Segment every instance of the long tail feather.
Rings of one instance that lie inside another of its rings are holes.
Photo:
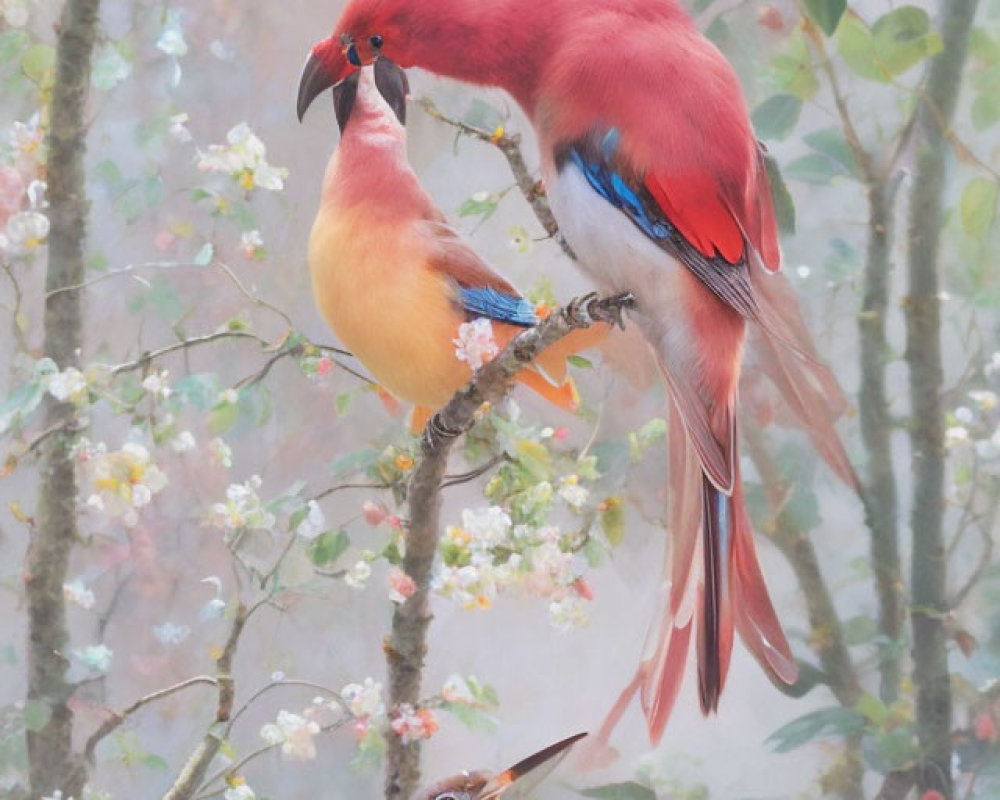
[[[794,291],[784,275],[768,273],[764,267],[751,260],[750,276],[762,318],[768,322],[759,328],[750,349],[757,361],[756,367],[764,371],[777,387],[792,413],[810,437],[820,455],[837,475],[853,490],[860,490],[860,482],[851,464],[834,424],[847,408],[847,400],[836,378],[822,362],[811,335],[802,317]]]
[[[702,711],[706,714],[716,711],[727,673],[733,640],[733,624],[731,610],[732,599],[730,588],[731,528],[733,515],[731,498],[720,492],[704,475],[702,490],[702,549],[704,581],[700,591],[698,639],[698,659],[699,693]]]

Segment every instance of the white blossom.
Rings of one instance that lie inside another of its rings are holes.
[[[226,468],[232,467],[232,450],[223,439],[216,437],[210,441],[208,447],[211,458],[217,464]]]
[[[231,484],[226,490],[226,501],[214,504],[209,515],[209,523],[224,530],[233,531],[241,529],[270,530],[275,526],[276,516],[265,508],[257,492],[261,485],[260,476],[252,476],[250,480],[242,484]]]
[[[75,404],[82,404],[87,398],[87,384],[84,375],[73,366],[66,369],[49,377],[47,387],[50,394],[57,400],[61,402],[71,402]]]
[[[138,522],[137,510],[146,507],[155,495],[167,486],[167,477],[152,461],[147,448],[135,441],[124,444],[120,451],[108,453],[101,446],[79,454],[87,475],[95,490],[87,502],[88,506],[105,513],[114,518],[122,518],[126,525],[133,526]]]
[[[227,788],[224,794],[224,800],[256,800],[256,795],[252,789],[245,783]]]
[[[168,130],[168,135],[177,142],[184,144],[191,142],[193,138],[191,133],[187,126],[189,119],[189,115],[183,112],[171,116],[170,121],[170,126]]]
[[[78,661],[90,670],[97,673],[105,674],[110,670],[114,655],[112,650],[103,644],[87,646],[81,650],[74,650],[73,655]]]
[[[8,218],[5,227],[0,233],[0,252],[6,253],[10,257],[23,257],[31,254],[41,245],[46,242],[50,228],[49,218],[35,209],[14,214]]]
[[[180,454],[192,451],[196,448],[196,440],[191,432],[186,430],[180,432],[169,440],[169,445],[173,451]]]
[[[66,601],[74,604],[86,610],[92,609],[95,603],[95,596],[92,590],[88,589],[81,578],[77,578],[71,582],[63,584],[63,594]]]
[[[281,745],[282,753],[296,760],[309,760],[315,758],[316,754],[314,738],[320,731],[320,726],[316,722],[284,710],[280,710],[275,723],[265,725],[261,728],[260,735],[268,745]]]
[[[482,365],[496,356],[499,352],[499,347],[494,337],[491,320],[484,318],[478,318],[470,322],[464,323],[459,327],[458,336],[454,341],[456,347],[455,354],[457,359],[462,362],[467,363],[472,370],[478,370]]]
[[[168,9],[166,16],[166,21],[156,43],[157,48],[169,56],[181,57],[187,54],[188,48],[180,18],[180,11],[176,9]]]
[[[345,577],[345,583],[353,589],[364,589],[369,578],[371,577],[372,571],[370,564],[366,561],[361,560],[356,563],[347,573]]]
[[[284,180],[288,174],[287,169],[271,166],[266,159],[266,146],[252,131],[246,122],[237,125],[227,133],[227,145],[211,145],[207,151],[198,151],[198,167],[202,172],[228,174],[248,191],[257,187],[271,191],[281,191],[284,187]]]
[[[295,532],[304,539],[311,541],[321,534],[324,530],[326,525],[325,517],[321,509],[316,501],[310,500],[307,505],[307,514],[299,523]]]
[[[342,689],[341,698],[353,716],[360,718],[382,715],[384,711],[382,696],[382,684],[369,677],[361,684],[349,684]]]
[[[190,627],[185,625],[177,625],[172,622],[168,621],[153,628],[154,635],[161,644],[170,645],[174,645],[182,643],[191,633]]]

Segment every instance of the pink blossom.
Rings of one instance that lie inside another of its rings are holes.
[[[396,603],[402,603],[416,592],[417,586],[414,580],[407,574],[398,568],[394,568],[390,574],[389,578],[390,592],[390,599]]]
[[[387,525],[392,529],[398,531],[402,531],[404,528],[404,524],[402,518],[397,515],[391,515],[386,518]]]
[[[324,376],[328,374],[332,371],[334,364],[332,360],[328,357],[321,357],[316,364],[316,371],[319,376]]]
[[[404,703],[400,705],[396,715],[391,723],[391,728],[400,738],[404,745],[419,739],[429,739],[438,729],[438,724],[432,712],[425,708],[415,710],[412,705]]]
[[[0,229],[4,226],[11,215],[20,210],[25,192],[24,182],[19,172],[11,167],[0,166]]]
[[[176,240],[176,236],[169,230],[161,230],[155,235],[153,242],[154,247],[160,252],[166,252],[173,246]]]
[[[386,518],[387,512],[384,506],[380,503],[370,500],[363,503],[362,510],[362,515],[366,523],[372,526],[376,526],[382,523]]]
[[[500,350],[495,340],[491,320],[483,318],[479,318],[471,322],[462,324],[459,328],[457,337],[454,341],[456,358],[460,361],[467,363],[472,370],[477,370],[484,364],[496,356]]]
[[[983,711],[975,718],[974,727],[976,736],[979,740],[995,743],[1000,739],[1000,732],[992,715],[987,711]]]
[[[567,437],[570,431],[567,427],[563,426],[556,429],[553,434],[553,438],[557,440],[561,440]]]

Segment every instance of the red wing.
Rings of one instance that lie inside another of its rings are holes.
[[[740,263],[746,254],[745,241],[749,242],[769,271],[777,271],[781,264],[776,220],[769,182],[763,162],[760,158],[744,189],[727,190],[728,186],[720,185],[716,177],[707,173],[667,174],[655,171],[645,174],[644,185],[664,215],[702,256],[710,259],[720,256],[730,264]]]

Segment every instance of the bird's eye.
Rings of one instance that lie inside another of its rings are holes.
[[[371,36],[369,40],[372,48],[377,51],[381,49],[384,44],[384,36],[376,34]]]

